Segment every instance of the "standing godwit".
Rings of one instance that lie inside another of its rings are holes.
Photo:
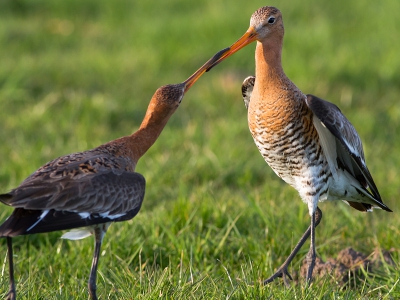
[[[60,157],[44,165],[22,182],[20,186],[5,194],[0,194],[0,201],[15,208],[12,214],[0,227],[0,237],[7,237],[10,279],[10,285],[8,299],[16,299],[16,293],[13,272],[12,237],[23,235],[79,228],[64,234],[63,238],[75,240],[94,234],[95,242],[95,247],[88,285],[90,295],[92,299],[97,299],[96,292],[96,275],[100,250],[103,238],[110,224],[131,219],[139,212],[145,194],[145,178],[134,170],[138,161],[153,144],[158,137],[171,116],[179,106],[185,94],[189,89],[224,51],[220,51],[183,83],[160,87],[153,96],[139,129],[131,135],[114,140],[91,150]]]
[[[312,95],[305,95],[286,77],[281,64],[281,57],[284,29],[281,11],[273,7],[262,7],[252,15],[249,30],[225,52],[213,66],[252,42],[257,40],[255,56],[256,60],[256,76],[246,78],[241,89],[246,107],[248,106],[248,124],[255,143],[265,160],[278,176],[297,190],[308,207],[311,218],[311,224],[285,262],[272,276],[265,280],[264,285],[279,277],[283,277],[285,284],[288,284],[286,276],[290,277],[287,269],[292,259],[311,234],[310,250],[307,255],[308,266],[307,283],[311,282],[315,259],[315,229],[322,217],[322,213],[318,207],[318,202],[325,200],[342,200],[359,211],[370,211],[374,208],[380,208],[390,212],[391,211],[382,201],[377,188],[366,165],[361,140],[353,126],[335,105]]]

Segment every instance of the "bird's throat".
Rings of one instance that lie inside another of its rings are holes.
[[[257,42],[255,58],[256,60],[256,80],[258,83],[262,83],[269,86],[280,85],[282,81],[286,81],[286,76],[283,70],[281,62],[281,47],[277,47],[276,45],[270,45],[270,43],[265,43]]]

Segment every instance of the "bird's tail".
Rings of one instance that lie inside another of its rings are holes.
[[[5,221],[0,227],[0,237],[12,237],[20,235],[26,234],[26,229],[28,225],[34,223],[37,219],[37,215],[30,212],[21,208],[16,208],[13,212]]]
[[[0,194],[0,202],[5,203],[3,204],[9,205],[9,202],[13,196],[11,193],[7,193],[5,194]]]

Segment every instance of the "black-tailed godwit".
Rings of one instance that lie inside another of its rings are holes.
[[[16,293],[13,270],[12,237],[30,234],[73,229],[61,237],[74,240],[94,234],[95,242],[95,247],[88,285],[90,295],[92,299],[97,299],[96,290],[96,275],[100,250],[103,238],[110,224],[131,219],[139,212],[145,193],[145,178],[140,174],[135,172],[135,168],[139,160],[157,139],[169,119],[181,103],[184,95],[189,89],[224,51],[220,51],[183,83],[163,86],[156,91],[151,100],[144,118],[139,129],[131,135],[117,139],[90,150],[60,157],[44,165],[27,178],[16,188],[7,193],[0,195],[0,201],[15,208],[11,215],[0,227],[0,237],[7,237],[10,279],[10,285],[8,299],[16,299]]]
[[[243,98],[248,111],[248,124],[255,143],[265,160],[278,176],[297,190],[302,200],[307,204],[312,223],[282,266],[270,277],[264,281],[264,285],[279,277],[283,277],[285,284],[289,285],[286,276],[290,277],[288,267],[293,258],[309,236],[311,235],[310,249],[307,256],[308,265],[307,282],[311,282],[315,259],[315,229],[322,217],[322,213],[318,207],[318,202],[326,200],[342,200],[359,211],[370,211],[375,208],[391,211],[382,201],[378,190],[366,165],[361,139],[353,126],[336,105],[311,95],[307,95],[301,92],[284,73],[281,63],[281,59],[284,31],[282,13],[275,7],[262,7],[252,15],[249,28],[243,36],[229,48],[213,66],[252,42],[257,41],[255,56],[256,62],[256,76],[246,78],[242,87]]]

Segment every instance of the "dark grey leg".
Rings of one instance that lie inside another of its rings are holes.
[[[7,237],[8,256],[9,264],[9,278],[10,276],[9,285],[9,291],[7,296],[7,300],[15,300],[16,298],[16,293],[14,277],[13,258],[12,239],[11,237]]]
[[[283,277],[284,282],[286,286],[290,286],[287,278],[288,276],[291,281],[292,279],[291,275],[288,272],[288,267],[295,256],[301,248],[312,232],[315,236],[315,228],[320,222],[322,218],[322,212],[317,206],[317,211],[313,214],[314,220],[314,224],[312,221],[311,224],[302,236],[299,241],[285,261],[273,275],[266,279],[263,283],[265,285],[273,281],[279,277]],[[314,245],[314,256],[315,254],[315,243]],[[314,240],[312,236],[312,245]],[[315,256],[314,258],[314,265],[315,263]],[[308,270],[310,272],[310,266]],[[310,250],[311,252],[311,247]]]
[[[95,228],[94,232],[95,238],[95,248],[92,263],[89,280],[88,285],[89,292],[91,297],[93,300],[97,300],[96,289],[97,289],[96,285],[97,271],[98,263],[100,252],[100,250],[105,232],[101,227],[101,226]]]
[[[311,283],[313,270],[315,265],[316,256],[315,243],[315,230],[316,224],[315,212],[311,217],[311,235],[310,248],[306,258],[308,263],[308,268],[306,280],[307,281],[307,285]]]

